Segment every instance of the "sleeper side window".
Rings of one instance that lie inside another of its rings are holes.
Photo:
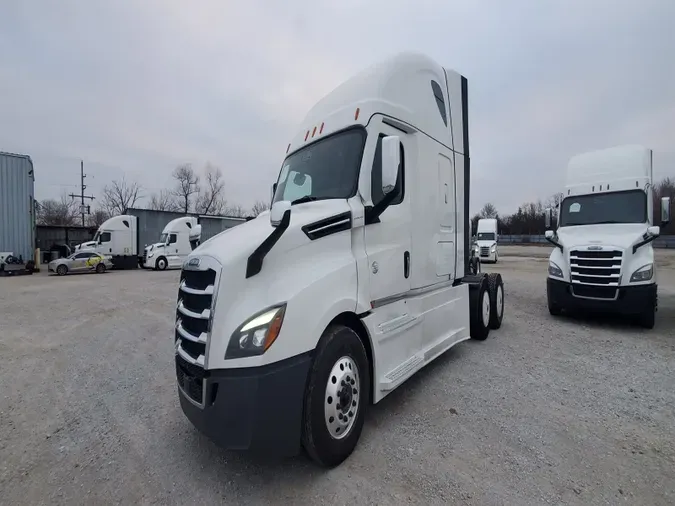
[[[446,106],[441,88],[437,82],[432,80],[431,85],[432,91],[436,101],[441,116],[445,125],[447,126],[447,121]]]

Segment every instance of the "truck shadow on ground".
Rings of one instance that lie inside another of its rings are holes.
[[[286,458],[272,457],[250,453],[224,450],[190,426],[185,437],[178,440],[183,442],[181,450],[189,459],[193,459],[192,465],[212,475],[212,480],[223,480],[225,476],[229,476],[228,480],[237,479],[237,486],[263,486],[267,488],[276,483],[295,484],[309,483],[333,470],[316,466],[303,451],[295,457]],[[476,344],[470,341],[455,346],[416,373],[377,404],[369,406],[361,438],[353,454],[340,467],[348,469],[377,431],[386,431],[389,425],[400,423],[400,417],[411,413],[405,406],[415,397],[422,394],[421,390],[428,387],[430,382],[439,381],[444,368],[471,352],[470,347]]]

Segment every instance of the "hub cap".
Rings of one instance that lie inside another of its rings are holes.
[[[484,326],[488,327],[490,318],[490,303],[489,294],[487,290],[483,293],[482,304],[482,317]]]
[[[350,357],[344,356],[337,361],[332,369],[327,382],[324,403],[324,411],[326,426],[330,435],[335,439],[342,439],[348,435],[356,419],[359,406],[360,386],[358,369],[355,363]]]

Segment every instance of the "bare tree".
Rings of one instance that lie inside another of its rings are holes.
[[[206,184],[202,191],[198,197],[195,206],[195,210],[200,214],[220,215],[226,207],[226,202],[224,196],[224,190],[225,184],[222,178],[222,171],[217,167],[207,164],[205,171],[205,178]]]
[[[175,168],[172,175],[176,181],[176,186],[172,194],[178,199],[177,206],[179,211],[186,213],[190,212],[191,204],[190,199],[192,195],[199,193],[199,177],[190,164],[184,164]]]
[[[160,190],[159,192],[151,195],[150,200],[148,207],[150,209],[160,211],[176,211],[178,207],[175,196],[172,191],[166,190]]]
[[[248,214],[244,208],[240,205],[237,205],[239,204],[228,207],[225,212],[226,216],[237,217],[243,217],[241,218],[248,216]]]
[[[92,227],[98,227],[111,216],[109,214],[104,208],[97,208],[92,213],[87,216],[87,226]]]
[[[482,218],[497,218],[498,214],[496,207],[491,203],[486,203],[482,208],[480,212],[479,213],[479,217]]]
[[[36,220],[38,224],[43,225],[68,226],[75,226],[79,224],[80,217],[78,204],[64,193],[59,200],[55,199],[47,199],[42,201],[37,204]]]
[[[251,215],[255,217],[256,216],[270,208],[269,204],[263,201],[256,201],[251,210]]]
[[[135,206],[138,200],[142,198],[141,189],[140,185],[136,182],[128,182],[124,177],[120,180],[114,180],[109,184],[104,187],[101,202],[102,207],[111,215],[116,215],[123,214],[127,208]]]

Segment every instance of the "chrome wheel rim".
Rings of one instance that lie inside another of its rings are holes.
[[[489,294],[487,290],[483,293],[482,308],[482,317],[484,326],[488,327],[490,318],[490,305]]]
[[[342,356],[334,365],[328,378],[324,400],[324,412],[326,427],[331,437],[338,440],[346,437],[351,431],[358,414],[360,391],[360,381],[358,368],[354,360],[347,356]]]
[[[503,288],[500,284],[497,288],[497,295],[496,299],[497,305],[498,315],[501,316],[503,311],[504,297],[503,292]]]

